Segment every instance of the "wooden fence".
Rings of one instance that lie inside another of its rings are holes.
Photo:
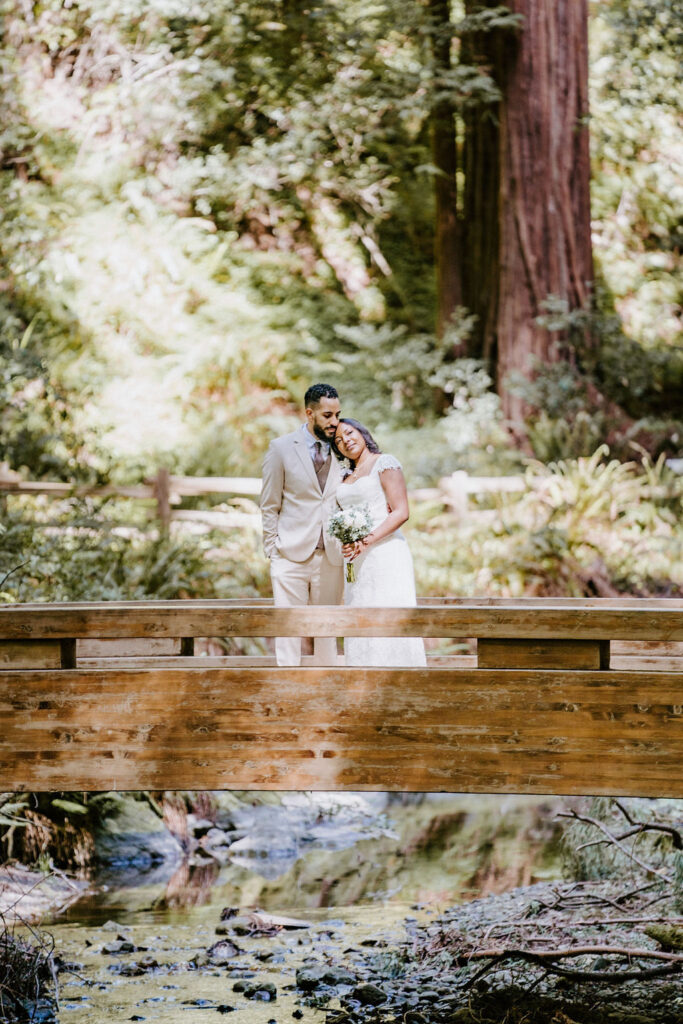
[[[683,796],[683,600],[645,599],[439,599],[411,608],[354,609],[341,607],[275,608],[268,602],[195,601],[27,604],[0,608],[0,771],[7,790],[210,789],[323,789]],[[202,657],[195,654],[195,638],[338,636],[419,636],[467,643],[470,653],[430,657],[425,669],[320,667],[307,662],[300,668],[278,668],[271,657]]]
[[[6,494],[41,494],[58,498],[81,497],[122,497],[154,502],[157,518],[163,531],[167,531],[171,521],[200,521],[210,526],[230,528],[259,525],[257,514],[241,511],[175,509],[183,498],[216,495],[242,496],[257,500],[261,490],[261,480],[257,477],[191,477],[171,475],[167,468],[160,468],[155,476],[135,485],[111,485],[97,486],[51,481],[26,481],[4,463],[0,463],[0,503]],[[457,471],[440,479],[436,487],[419,488],[409,491],[410,501],[431,501],[443,504],[454,516],[465,517],[469,510],[469,497],[473,495],[522,493],[530,484],[523,476],[484,477],[470,476],[466,471]],[[669,459],[666,464],[676,473],[683,472],[683,460]],[[649,488],[653,497],[667,495],[667,488]]]
[[[26,481],[4,464],[0,464],[0,497],[4,494],[46,495],[56,498],[85,497],[121,497],[156,502],[156,516],[164,530],[172,520],[199,520],[218,527],[246,525],[250,520],[249,514],[237,512],[223,512],[211,510],[178,510],[173,507],[180,504],[183,498],[216,495],[242,496],[258,499],[261,489],[261,478],[203,477],[172,476],[166,468],[159,469],[155,476],[135,485],[111,485],[97,486],[51,481]],[[411,501],[440,501],[456,514],[463,515],[467,512],[468,496],[472,494],[521,492],[525,489],[524,479],[518,476],[498,477],[472,477],[461,470],[441,479],[437,487],[415,489],[410,492]]]

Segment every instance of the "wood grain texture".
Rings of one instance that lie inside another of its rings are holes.
[[[80,670],[3,672],[0,687],[0,773],[8,790],[197,789],[344,789],[630,795],[683,797],[683,672],[532,671],[464,669],[288,669],[266,667],[230,669]]]
[[[21,669],[59,668],[61,664],[61,646],[59,640],[5,640],[0,642],[0,671],[10,668],[14,670]]]
[[[179,638],[121,638],[119,639],[79,639],[77,643],[77,659],[80,664],[82,658],[138,657],[165,657],[179,654],[181,645]]]
[[[636,606],[601,605],[594,601],[588,606],[566,606],[547,598],[541,605],[483,605],[476,602],[416,608],[349,608],[330,606],[287,608],[236,606],[217,601],[191,601],[18,605],[0,609],[0,639],[53,638],[181,637],[262,636],[398,636],[563,639],[683,641],[683,602],[675,600],[650,606],[646,598]]]
[[[609,641],[579,640],[533,640],[507,639],[482,639],[478,641],[477,649],[478,667],[483,668],[538,668],[542,669],[563,668],[581,670],[596,670],[609,667],[609,650],[605,658],[604,648],[609,646]]]

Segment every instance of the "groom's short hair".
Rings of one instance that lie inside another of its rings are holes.
[[[331,385],[323,383],[317,383],[310,386],[305,393],[304,402],[305,408],[311,408],[318,405],[323,397],[334,399],[339,399],[338,391]]]

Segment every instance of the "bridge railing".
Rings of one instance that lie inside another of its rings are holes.
[[[683,601],[668,599],[433,599],[416,608],[274,608],[269,602],[177,601],[13,605],[0,609],[0,772],[6,790],[207,789],[340,789],[683,796]],[[322,667],[306,662],[299,668],[276,667],[271,657],[199,657],[195,638],[265,638],[277,636],[417,636],[454,642],[466,652],[430,655],[425,669]]]

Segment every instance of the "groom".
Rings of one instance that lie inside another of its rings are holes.
[[[340,404],[338,393],[331,385],[319,383],[309,387],[305,395],[306,422],[292,433],[271,442],[263,463],[261,502],[264,552],[270,559],[274,602],[277,607],[341,604],[343,594],[343,561],[339,543],[326,533],[326,523],[334,507],[336,490],[341,478],[339,464],[329,446],[339,422]],[[297,666],[301,661],[301,639],[297,637],[275,639],[277,665]],[[334,665],[337,661],[336,638],[315,638],[313,659],[317,665]]]

